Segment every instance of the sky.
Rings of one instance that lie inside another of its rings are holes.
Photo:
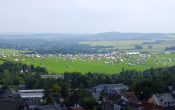
[[[175,0],[0,0],[0,33],[6,33],[10,32],[25,33],[23,32],[30,33],[74,33],[78,34],[83,33],[94,33],[115,31],[118,32],[133,32],[148,33],[152,32],[167,33],[175,33]]]

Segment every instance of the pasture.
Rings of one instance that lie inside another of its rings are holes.
[[[140,71],[142,71],[148,69],[152,67],[156,68],[159,67],[167,67],[175,65],[175,54],[142,54],[136,55],[120,54],[122,55],[116,54],[107,56],[103,55],[102,56],[92,55],[88,56],[88,55],[65,56],[64,55],[60,56],[52,55],[50,56],[24,55],[18,53],[22,53],[27,51],[7,49],[0,49],[0,54],[1,54],[0,58],[11,61],[17,62],[21,62],[25,64],[44,67],[48,70],[49,73],[58,73],[56,74],[67,72],[77,72],[86,73],[90,72],[95,73],[106,73],[104,74],[118,73],[122,71],[122,68],[126,69],[124,70],[130,69],[128,70],[134,69]],[[0,65],[4,62],[0,60]],[[130,42],[130,45],[134,45],[134,44]]]
[[[0,60],[0,64],[3,64],[3,62],[4,61]]]
[[[175,40],[167,40],[163,41],[149,40],[123,40],[119,41],[92,41],[84,42],[80,42],[80,44],[84,44],[92,46],[112,46],[114,48],[118,48],[120,50],[127,50],[125,51],[131,50],[140,51],[155,52],[159,52],[165,50],[166,47],[169,47],[174,46],[175,42]],[[140,50],[135,50],[134,48],[136,45],[140,45],[144,48]],[[152,48],[149,48],[149,46],[152,46]]]
[[[6,54],[16,54],[28,52],[28,51],[21,50],[9,49],[4,49],[0,48],[0,54],[3,54],[1,53]]]
[[[148,69],[152,67],[156,68],[159,67],[167,67],[175,65],[175,55],[173,54],[152,54],[149,58],[141,57],[138,55],[121,56],[120,58],[116,58],[112,60],[111,59],[101,58],[102,59],[95,58],[92,60],[88,59],[90,58],[82,59],[78,59],[74,60],[69,58],[65,58],[56,56],[51,56],[43,58],[34,57],[20,56],[11,56],[6,58],[7,60],[21,62],[25,64],[32,64],[36,66],[38,66],[45,67],[49,72],[50,73],[55,73],[74,72],[78,72],[85,73],[89,72],[98,73],[106,73],[104,74],[118,73],[122,71],[122,68],[127,69],[135,69],[139,71],[142,71]],[[112,63],[105,63],[107,62],[114,62]],[[121,58],[122,60],[122,61],[120,60]]]

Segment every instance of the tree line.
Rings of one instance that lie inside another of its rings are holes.
[[[98,107],[98,104],[95,100],[92,95],[91,88],[99,84],[123,83],[129,86],[129,91],[134,91],[137,97],[141,100],[147,100],[152,94],[156,93],[160,93],[166,91],[167,86],[171,85],[174,86],[175,82],[175,66],[170,67],[158,68],[152,68],[148,70],[143,71],[131,70],[125,70],[124,67],[120,73],[113,74],[93,73],[89,73],[83,74],[78,72],[68,73],[70,72],[66,72],[62,75],[64,75],[64,79],[56,79],[52,78],[44,79],[41,78],[41,75],[45,74],[49,74],[45,68],[41,67],[36,67],[33,65],[28,65],[20,63],[12,62],[4,62],[4,63],[0,65],[0,84],[5,86],[1,89],[13,89],[17,90],[18,89],[17,85],[20,85],[25,84],[27,89],[45,89],[45,98],[44,96],[45,102],[42,104],[51,104],[55,102],[64,104],[64,105],[68,106],[72,106],[75,104],[79,104],[84,107],[89,109],[93,109]],[[62,101],[57,99],[63,99]]]

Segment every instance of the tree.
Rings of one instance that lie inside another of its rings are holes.
[[[85,97],[84,97],[82,102],[81,105],[87,109],[91,110],[95,108],[97,105],[97,104],[96,100],[92,97],[87,96]]]
[[[53,104],[53,100],[51,96],[52,95],[49,95],[46,100],[46,104]]]
[[[153,47],[152,46],[148,46],[148,49],[152,49]]]
[[[140,45],[136,45],[134,49],[142,49],[144,48]]]
[[[68,97],[69,93],[69,87],[67,83],[63,83],[61,86],[61,90],[60,93],[61,91],[61,96],[64,98]]]
[[[13,84],[18,85],[26,83],[25,82],[23,78],[24,77],[18,76],[14,76],[13,80]]]
[[[61,86],[57,83],[55,83],[52,88],[54,93],[56,94],[60,94],[61,88]]]
[[[11,74],[10,73],[7,69],[3,71],[5,72],[2,73],[2,78],[1,76],[2,80],[2,83],[6,86],[8,86],[10,84],[11,80]]]

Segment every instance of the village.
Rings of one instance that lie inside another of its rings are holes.
[[[160,94],[158,93],[154,94],[146,101],[140,101],[136,96],[134,92],[130,91],[128,86],[123,84],[124,83],[120,83],[116,84],[100,84],[92,88],[88,89],[93,94],[93,98],[97,101],[100,108],[100,110],[124,110],[128,108],[128,107],[132,110],[174,110],[175,108],[175,100],[174,95],[175,87],[173,86],[168,86],[166,92]],[[63,99],[59,97],[58,100],[60,100],[60,103],[49,104],[47,105],[43,105],[41,104],[45,101],[44,99],[45,93],[44,95],[45,90],[43,89],[25,89],[27,85],[18,85],[20,89],[16,92],[8,90],[0,90],[0,103],[1,103],[0,107],[4,109],[14,109],[18,108],[20,110],[87,110],[78,104],[74,104],[76,105],[70,107],[66,107],[63,103]],[[64,78],[60,75],[49,75],[44,76],[43,74],[42,78],[46,79],[51,77],[54,78],[58,79],[59,78]]]

